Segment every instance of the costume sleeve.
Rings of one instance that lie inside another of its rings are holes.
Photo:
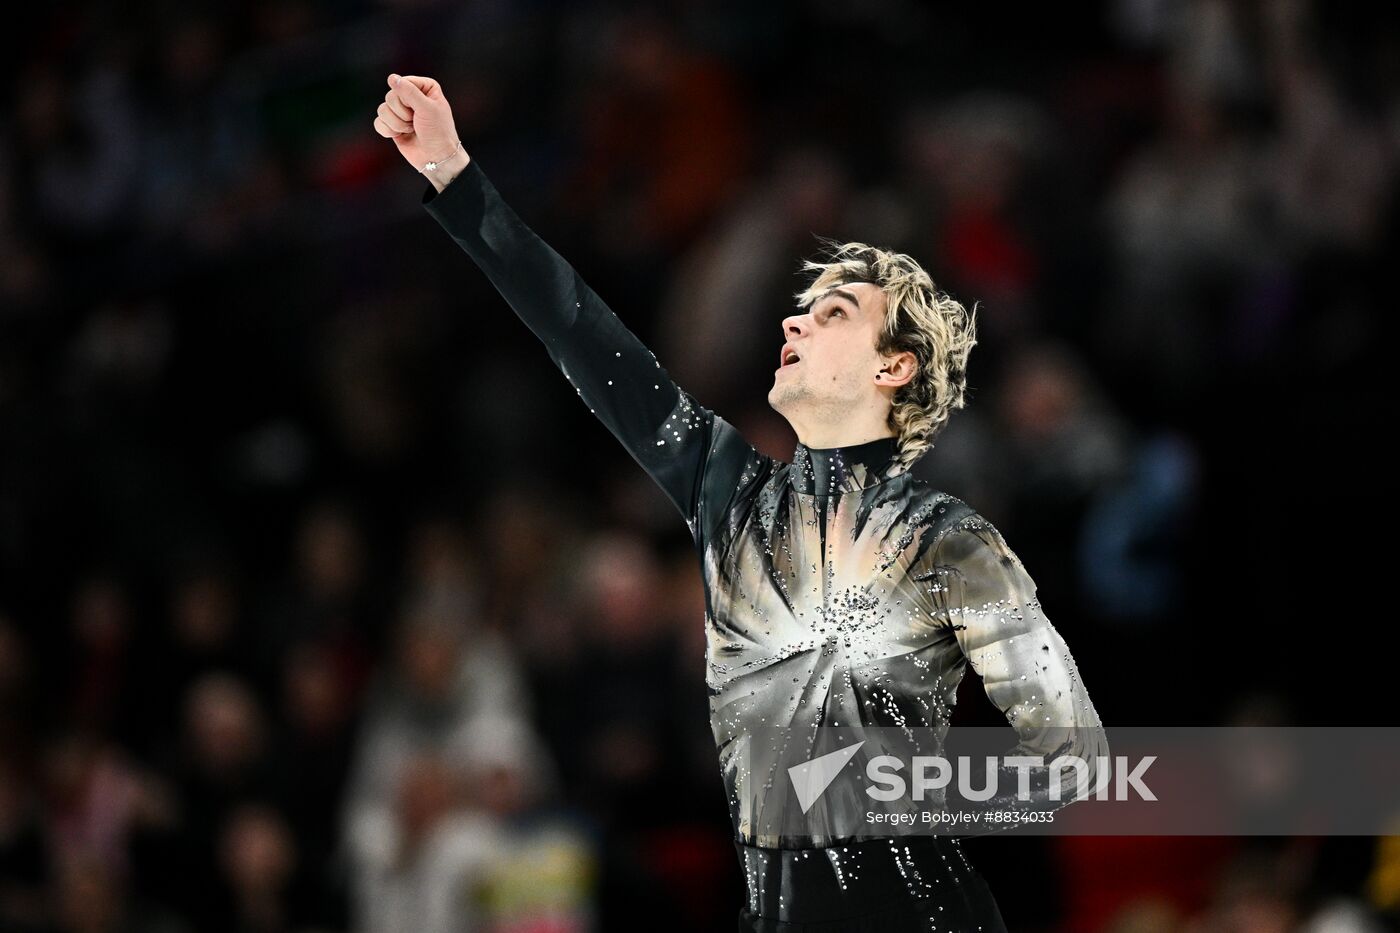
[[[532,231],[503,200],[475,157],[440,193],[430,185],[422,197],[423,206],[480,268],[518,316],[543,343],[548,354],[589,408],[663,490],[685,519],[695,537],[704,530],[702,485],[708,465],[716,471],[732,471],[736,480],[759,457],[732,426],[701,405],[674,383],[650,349],[639,340],[557,252]],[[733,483],[711,482],[710,488],[732,487]]]
[[[1013,748],[999,755],[1037,757],[1045,766],[1028,768],[1030,799],[1019,799],[1019,771],[1008,763],[998,772],[997,795],[983,802],[958,799],[958,806],[969,811],[1044,812],[1056,810],[1097,788],[1101,766],[1098,756],[1109,756],[1106,734],[1065,641],[1042,611],[1034,581],[993,524],[975,513],[957,522],[936,545],[938,618],[952,630],[963,655],[980,676],[988,699],[1003,713],[1019,739]],[[1050,793],[1051,763],[1061,756],[1074,756],[1088,763],[1085,771],[1063,768],[1058,798]],[[1015,826],[1015,822],[968,827],[968,834],[979,834]]]

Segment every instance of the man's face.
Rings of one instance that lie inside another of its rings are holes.
[[[784,341],[768,399],[771,406],[790,420],[795,416],[829,422],[838,421],[856,405],[865,404],[879,394],[881,383],[875,379],[885,363],[875,348],[884,321],[886,296],[880,287],[871,283],[847,283],[830,288],[805,311],[783,319]],[[798,361],[788,361],[794,352]]]

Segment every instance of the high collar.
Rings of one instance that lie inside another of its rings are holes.
[[[904,471],[895,464],[898,451],[898,437],[890,436],[859,444],[825,448],[810,448],[799,441],[795,449],[791,471],[792,485],[797,492],[815,495],[827,495],[839,492],[852,492],[875,485]]]

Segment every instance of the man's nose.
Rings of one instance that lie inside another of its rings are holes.
[[[783,329],[785,337],[790,338],[799,337],[807,333],[808,321],[809,315],[807,314],[789,316],[783,320]]]

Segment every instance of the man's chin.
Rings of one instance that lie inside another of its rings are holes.
[[[768,402],[773,409],[781,413],[791,409],[800,394],[793,391],[790,386],[775,386],[768,392]]]

